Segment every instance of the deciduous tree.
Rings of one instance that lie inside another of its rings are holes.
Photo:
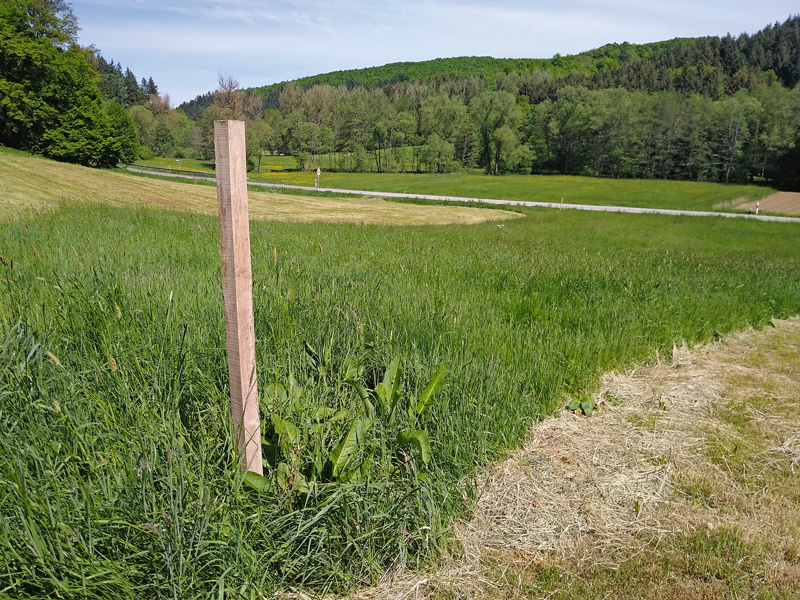
[[[0,4],[0,142],[21,149],[36,151],[60,160],[96,166],[114,165],[119,157],[119,149],[111,133],[109,117],[102,109],[100,95],[90,63],[91,52],[80,48],[74,43],[78,25],[68,5],[60,0],[17,0]]]
[[[118,148],[119,159],[127,163],[135,162],[138,157],[139,145],[138,133],[135,125],[131,117],[121,104],[113,101],[108,104],[106,111],[108,115],[111,134]]]

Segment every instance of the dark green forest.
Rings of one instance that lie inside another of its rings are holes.
[[[765,181],[792,190],[800,187],[800,88],[800,18],[793,17],[751,35],[679,39],[643,45],[611,44],[574,56],[537,59],[451,58],[329,73],[242,91],[231,77],[221,79],[220,88],[181,106],[178,112],[190,119],[174,137],[177,154],[211,157],[210,134],[213,119],[228,116],[248,119],[249,151],[254,160],[263,153],[292,154],[300,169],[311,169],[323,154],[335,156],[325,166],[344,171],[455,171],[479,167],[490,173],[553,173],[616,177],[729,182]],[[163,153],[161,141],[139,129],[145,142]]]
[[[538,60],[471,57],[393,64],[371,69],[336,72],[239,92],[239,103],[229,102],[231,82],[181,107],[208,136],[212,115],[233,113],[249,118],[252,155],[268,152],[294,155],[299,168],[310,169],[321,154],[335,153],[334,170],[385,172],[411,170],[440,172],[479,167],[490,173],[554,173],[612,177],[676,179],[725,182],[767,181],[783,189],[800,187],[800,87],[800,18],[794,17],[750,35],[680,39],[644,45],[612,44],[575,56]]]
[[[138,83],[129,68],[123,74],[121,65],[106,61],[95,48],[81,48],[77,43],[78,22],[69,5],[62,0],[1,0],[0,5],[0,144],[44,155],[59,160],[100,167],[115,166],[120,160],[133,161],[139,154],[138,132],[127,110],[131,105],[147,103],[146,91],[156,89],[153,81]]]
[[[298,169],[311,170],[327,154],[326,166],[337,171],[448,172],[478,168],[495,175],[507,173],[574,174],[606,177],[675,179],[724,182],[766,182],[785,189],[800,189],[800,17],[793,17],[749,35],[679,39],[642,45],[612,44],[576,55],[542,59],[448,58],[329,73],[252,89],[242,89],[231,75],[220,75],[219,88],[175,109],[151,78],[138,80],[131,70],[107,60],[95,49],[76,45],[77,19],[64,0],[3,0],[0,4],[0,143],[59,159],[101,167],[155,156],[212,158],[212,121],[225,117],[247,120],[249,153],[253,166],[264,153],[294,155]]]

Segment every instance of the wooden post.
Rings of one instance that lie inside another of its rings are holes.
[[[248,210],[244,121],[215,121],[214,126],[216,172],[226,330],[227,351],[230,381],[232,415],[241,459],[240,469],[263,474],[257,380],[255,359],[251,261]]]

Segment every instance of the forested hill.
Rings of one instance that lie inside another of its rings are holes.
[[[455,80],[478,77],[493,85],[499,73],[524,75],[536,71],[549,73],[548,86],[521,86],[520,91],[534,103],[553,97],[561,86],[581,85],[589,89],[625,88],[631,91],[674,91],[712,96],[752,88],[764,72],[772,72],[783,86],[793,88],[800,80],[800,17],[793,17],[782,23],[768,26],[753,35],[693,38],[682,38],[642,45],[613,43],[577,55],[563,56],[557,55],[549,59],[500,59],[489,57],[443,58],[419,62],[399,62],[377,67],[332,72],[296,79],[295,83],[303,89],[317,84],[344,85],[351,89],[358,87],[385,87],[406,82],[440,80]],[[262,96],[266,108],[278,108],[278,96],[288,81],[252,89]],[[190,118],[194,118],[214,100],[210,92],[180,106]]]
[[[478,75],[493,83],[498,73],[523,73],[530,70],[547,70],[555,74],[565,76],[573,72],[588,74],[619,67],[619,60],[629,60],[649,57],[664,49],[694,42],[689,38],[678,38],[668,41],[642,45],[622,44],[609,44],[600,48],[575,55],[563,56],[557,55],[551,59],[515,58],[500,58],[473,56],[469,57],[441,58],[416,62],[398,62],[375,67],[338,71],[305,77],[294,81],[303,88],[318,84],[338,86],[345,85],[351,89],[355,87],[381,87],[406,81],[417,81],[424,82],[440,76],[457,77]],[[284,84],[279,83],[256,88],[265,99]]]
[[[615,43],[575,55],[562,56],[558,54],[548,59],[520,58],[499,58],[479,56],[443,58],[414,62],[396,62],[380,66],[336,71],[299,78],[292,81],[303,88],[319,85],[346,86],[349,90],[358,87],[380,87],[410,81],[426,82],[436,78],[463,78],[471,76],[478,76],[492,83],[500,73],[522,73],[533,70],[544,70],[562,77],[575,73],[582,75],[590,75],[617,68],[626,62],[650,58],[666,49],[694,43],[694,38],[676,38],[672,40],[640,45],[625,43]],[[209,92],[179,106],[191,118],[195,118],[202,110],[213,102],[213,93]],[[263,98],[268,108],[278,108],[277,99],[281,89],[289,82],[281,82],[254,88]]]

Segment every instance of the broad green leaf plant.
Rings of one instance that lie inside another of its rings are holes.
[[[306,342],[306,354],[311,361],[314,385],[320,387],[325,397],[349,397],[351,401],[336,402],[336,406],[319,406],[312,416],[310,426],[299,427],[288,420],[292,407],[299,405],[309,392],[290,375],[285,386],[277,382],[267,386],[266,391],[269,419],[262,424],[265,475],[261,476],[249,472],[244,475],[244,483],[256,491],[301,497],[315,493],[316,487],[389,478],[399,473],[423,481],[434,460],[430,439],[424,428],[424,418],[434,404],[443,387],[448,370],[448,363],[442,363],[418,396],[406,391],[402,356],[396,355],[384,371],[382,380],[370,389],[365,383],[365,365],[372,348],[357,356],[347,356],[337,369],[327,343],[320,354]]]

